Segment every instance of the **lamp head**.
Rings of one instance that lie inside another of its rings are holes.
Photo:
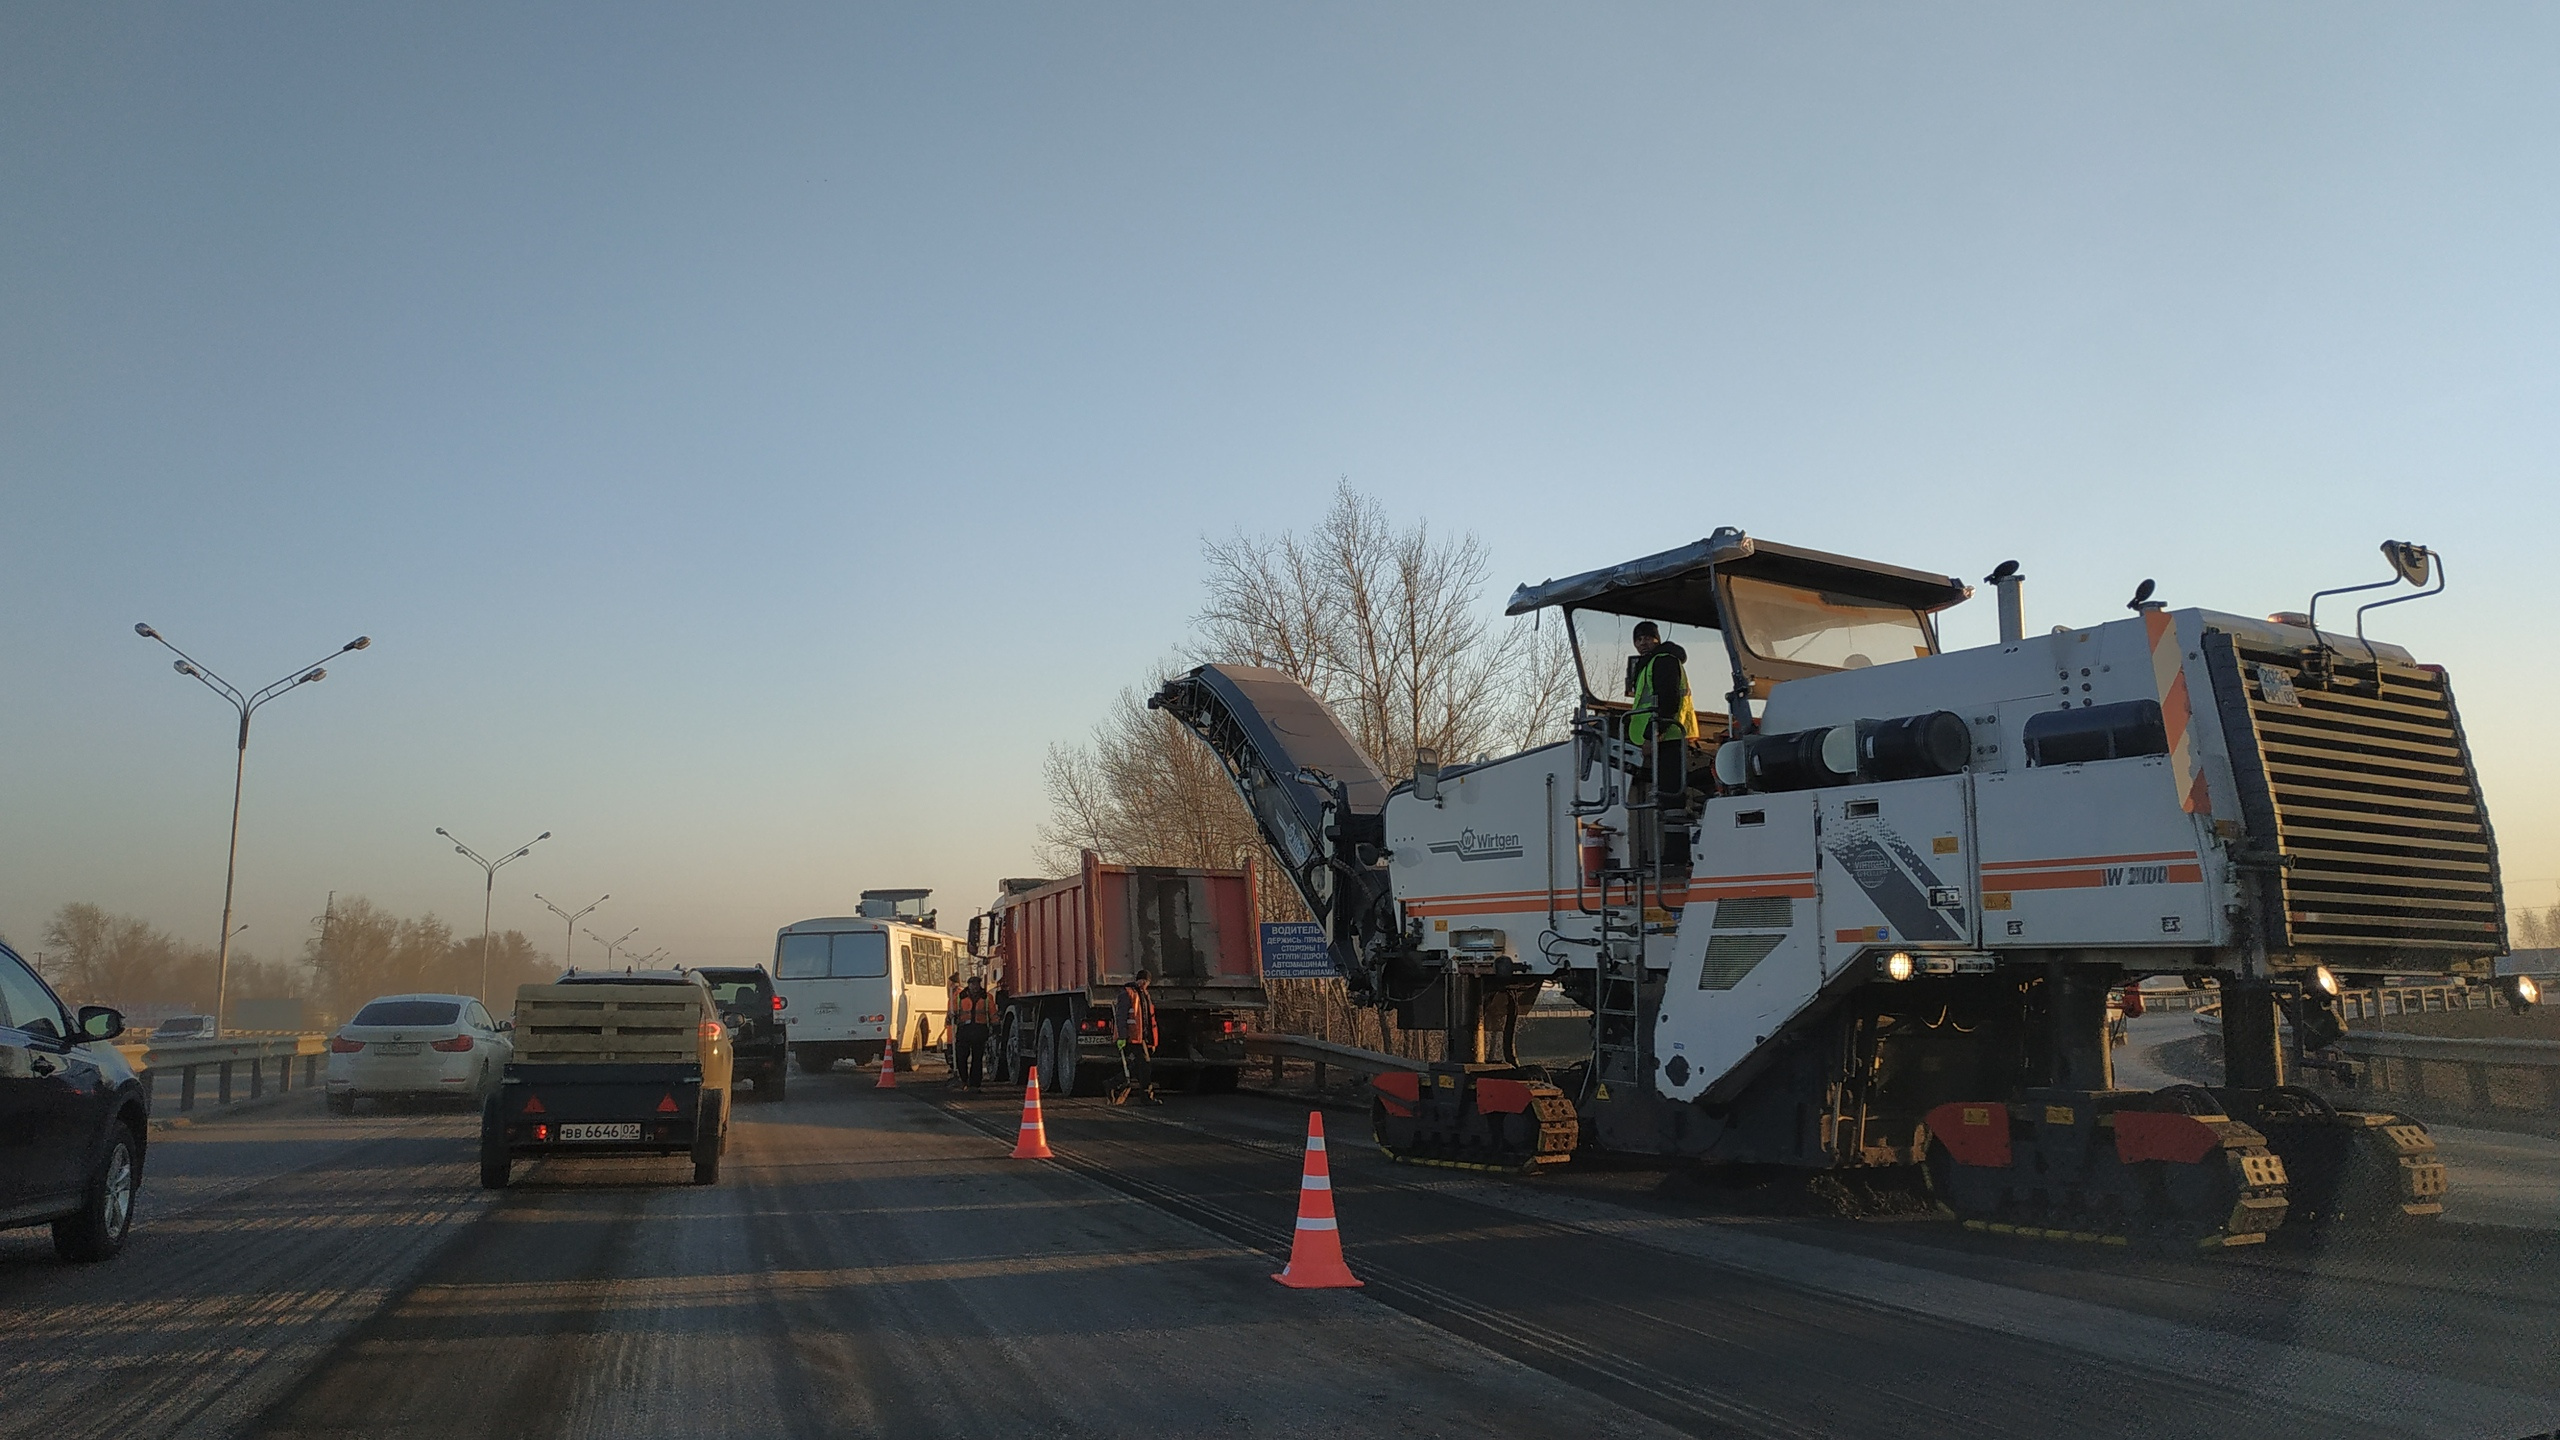
[[[325,679],[327,673],[324,668],[316,668],[300,677],[297,683],[312,683]]]
[[[196,668],[186,660],[173,661],[173,669],[178,673],[192,676],[198,674]]]
[[[371,642],[369,636],[360,636],[342,647],[342,653],[346,651],[359,651],[369,648]]]
[[[2427,547],[2412,542],[2384,541],[2381,547],[2382,552],[2398,577],[2409,584],[2422,587],[2428,583],[2431,569],[2432,553]]]
[[[450,837],[448,831],[443,827],[437,827],[435,831],[438,835]]]
[[[156,639],[160,638],[155,629],[146,623],[137,623],[134,627],[135,632],[138,636]]]

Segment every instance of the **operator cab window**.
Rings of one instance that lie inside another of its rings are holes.
[[[1633,642],[1633,630],[1643,617],[1586,609],[1569,611],[1569,624],[1586,698],[1595,705],[1623,708],[1631,706],[1632,665],[1637,655]],[[1684,652],[1693,696],[1703,691],[1711,696],[1725,687],[1717,678],[1725,673],[1725,653],[1722,638],[1712,629],[1693,625],[1656,621],[1664,642],[1679,645]],[[1702,671],[1709,679],[1701,684]]]
[[[1735,575],[1726,577],[1733,618],[1744,650],[1761,659],[1833,670],[1855,669],[1935,654],[1934,638],[1925,619],[1917,610]]]

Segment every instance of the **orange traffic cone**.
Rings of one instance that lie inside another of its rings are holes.
[[[1357,1288],[1364,1284],[1349,1272],[1342,1253],[1333,1205],[1321,1112],[1310,1111],[1299,1208],[1290,1258],[1284,1270],[1271,1278],[1290,1288]]]
[[[884,1049],[880,1063],[880,1072],[875,1088],[880,1089],[896,1088],[895,1074],[897,1051],[895,1039],[891,1038],[885,1042]]]
[[[1029,1067],[1023,1112],[1019,1127],[1017,1144],[1010,1158],[1021,1159],[1042,1159],[1053,1158],[1045,1138],[1045,1128],[1040,1101],[1039,1083],[1036,1066]]]

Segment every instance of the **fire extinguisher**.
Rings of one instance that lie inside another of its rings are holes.
[[[1609,868],[1610,837],[1614,833],[1608,826],[1594,822],[1586,822],[1581,826],[1580,849],[1581,865],[1585,885],[1596,887],[1602,883],[1603,872]]]

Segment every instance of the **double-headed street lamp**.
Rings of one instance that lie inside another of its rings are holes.
[[[551,837],[551,832],[545,831],[513,852],[495,861],[488,860],[459,840],[441,826],[434,832],[453,843],[456,851],[483,868],[485,873],[484,900],[484,926],[479,997],[483,1005],[487,1004],[490,961],[490,929],[495,870],[527,855],[533,845]]]
[[[228,957],[233,930],[232,919],[242,793],[245,774],[245,754],[252,716],[259,707],[286,691],[324,679],[327,672],[316,662],[248,695],[190,657],[147,624],[136,623],[135,633],[163,645],[179,657],[172,666],[177,672],[197,679],[232,704],[238,715],[234,807],[231,827],[220,944],[217,959],[217,990],[214,1007],[214,1034],[222,1034],[226,1010]],[[359,636],[323,659],[370,647],[370,637]]]
[[[611,898],[609,894],[599,896],[597,900],[572,914],[536,892],[534,897],[566,922],[567,932],[564,938],[564,949],[562,959],[563,966],[574,966],[574,939],[578,921]]]
[[[635,926],[620,937],[609,942],[591,928],[586,932],[605,948],[607,959],[606,963],[608,968],[620,947],[639,932],[639,927]]]

